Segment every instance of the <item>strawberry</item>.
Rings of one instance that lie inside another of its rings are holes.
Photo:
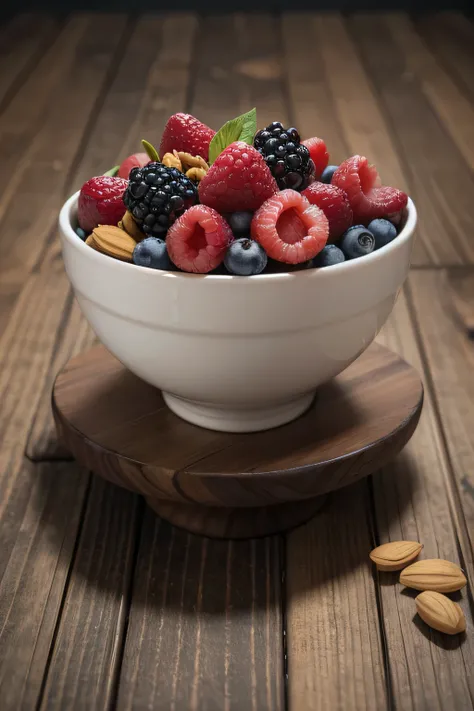
[[[303,141],[302,144],[306,146],[310,152],[310,156],[315,166],[315,174],[318,179],[328,164],[329,156],[324,140],[320,138],[314,137]]]
[[[118,176],[122,178],[128,179],[131,170],[135,167],[144,167],[150,162],[150,158],[147,153],[142,153],[133,154],[126,158],[121,164],[118,171]]]
[[[297,264],[305,262],[315,257],[325,246],[329,232],[328,220],[321,209],[311,204],[304,195],[290,189],[286,189],[268,199],[256,212],[251,223],[251,237],[264,248],[268,256],[275,260],[289,264]]]
[[[171,153],[175,150],[189,153],[193,156],[200,156],[206,161],[208,161],[209,151],[209,145],[215,133],[215,131],[191,115],[182,113],[178,113],[171,116],[168,120],[164,129],[160,146],[160,156],[162,157],[167,153]]]
[[[212,208],[202,205],[194,205],[185,212],[171,227],[168,232],[166,242],[169,256],[174,264],[184,271],[199,273],[208,273],[217,267],[223,262],[228,246],[233,240],[232,230],[223,217]]]
[[[326,184],[319,182],[313,182],[302,194],[307,198],[311,204],[318,206],[325,214],[329,223],[329,241],[333,241],[339,238],[353,223],[353,213],[347,196],[344,191],[334,185]]]
[[[209,206],[221,213],[230,213],[238,211],[255,211],[270,197],[278,192],[278,186],[263,158],[255,148],[244,142],[238,141],[229,145],[217,158],[199,185],[199,196],[201,203]]]
[[[392,187],[381,187],[378,173],[375,166],[369,164],[366,158],[362,156],[356,155],[342,162],[333,174],[331,183],[345,191],[353,211],[353,217],[354,223],[367,225],[371,220],[378,218],[384,218],[398,213],[405,208],[408,198],[404,192]]]
[[[99,176],[90,179],[82,186],[78,201],[78,211],[77,216],[80,227],[88,234],[100,224],[105,225],[117,225],[123,216],[126,210],[123,200],[123,195],[129,181],[119,177]]]

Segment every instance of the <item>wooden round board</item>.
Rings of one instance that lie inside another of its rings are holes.
[[[132,374],[103,347],[98,346],[71,360],[58,375],[53,390],[53,409],[59,434],[76,459],[97,474],[116,484],[143,494],[151,507],[161,516],[174,524],[194,532],[214,537],[242,538],[270,534],[293,527],[307,520],[320,506],[324,495],[370,474],[392,459],[407,442],[415,430],[422,407],[423,387],[416,370],[391,351],[373,343],[360,358],[335,379],[320,387],[312,407],[294,422],[269,431],[247,434],[231,434],[202,429],[179,418],[167,408],[159,391]]]

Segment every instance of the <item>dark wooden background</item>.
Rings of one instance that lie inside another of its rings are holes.
[[[444,557],[462,564],[472,584],[474,519],[474,71],[474,29],[470,20],[456,12],[415,18],[405,15],[269,14],[136,16],[100,14],[17,16],[0,27],[0,705],[3,711],[64,710],[335,711],[461,711],[472,709],[474,695],[472,594],[469,587],[459,598],[469,623],[466,636],[445,638],[416,619],[413,595],[401,589],[393,575],[374,575],[367,554],[376,543],[403,538],[422,540],[426,557]],[[411,275],[380,340],[420,369],[426,385],[425,407],[418,430],[402,456],[379,473],[336,494],[312,522],[286,536],[236,543],[204,540],[171,528],[148,511],[141,500],[78,469],[56,439],[49,407],[53,376],[70,356],[86,348],[95,340],[75,305],[61,262],[56,227],[59,206],[86,178],[104,171],[137,148],[141,136],[157,141],[167,116],[176,110],[189,110],[214,127],[256,104],[261,125],[277,118],[297,125],[305,136],[323,135],[336,162],[357,151],[374,160],[386,182],[407,189],[419,208],[420,222]]]

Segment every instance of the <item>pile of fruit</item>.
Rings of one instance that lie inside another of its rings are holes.
[[[286,269],[326,267],[367,255],[395,240],[407,203],[407,195],[398,189],[381,186],[376,168],[363,157],[355,154],[338,165],[328,165],[329,155],[323,139],[313,138],[302,141],[296,128],[286,128],[278,121],[257,132],[256,114],[253,110],[225,124],[217,133],[192,116],[180,113],[170,117],[163,132],[159,154],[150,143],[142,141],[147,152],[134,154],[106,175],[93,178],[84,184],[79,195],[77,233],[89,246],[110,256],[142,266],[165,270],[178,270],[203,274],[214,272],[245,276]]]

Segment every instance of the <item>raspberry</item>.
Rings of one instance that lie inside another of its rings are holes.
[[[258,151],[244,142],[239,141],[231,144],[219,155],[199,185],[199,195],[201,203],[209,206],[221,213],[230,213],[238,211],[255,211],[270,197],[278,191],[278,186],[264,160]]]
[[[117,225],[123,216],[125,211],[123,200],[123,194],[129,182],[121,177],[99,176],[90,179],[82,186],[78,201],[78,221],[81,228],[88,234],[96,227],[101,224],[106,225]]]
[[[317,206],[323,211],[327,218],[329,223],[329,240],[335,240],[341,236],[353,223],[353,213],[348,198],[344,191],[334,185],[330,185],[319,182],[313,182],[302,194],[308,199],[310,203]]]
[[[406,206],[408,198],[404,192],[392,187],[380,187],[380,180],[375,166],[369,164],[365,157],[356,155],[342,162],[334,173],[331,182],[346,192],[353,211],[354,222],[366,225],[373,219],[384,217],[400,212]]]
[[[298,264],[312,259],[322,250],[326,243],[329,231],[328,221],[322,210],[312,204],[301,194],[291,189],[287,189],[268,199],[255,214],[251,226],[251,235],[253,239],[260,243],[270,257],[278,261],[290,264]]]
[[[160,146],[160,153],[161,159],[167,153],[172,153],[173,150],[182,151],[189,153],[194,156],[200,155],[205,161],[208,161],[209,149],[209,145],[215,133],[215,131],[191,115],[182,113],[178,113],[171,116],[168,120],[164,129]]]
[[[219,266],[223,262],[228,246],[233,240],[233,235],[229,226],[222,216],[210,207],[202,205],[195,205],[187,210],[169,229],[166,241],[169,255],[173,263],[181,269],[188,272],[207,273]]]
[[[314,137],[309,139],[304,140],[302,144],[307,147],[310,153],[310,156],[315,166],[315,174],[318,179],[328,164],[329,156],[324,140],[320,138]]]
[[[151,160],[147,153],[135,153],[126,158],[121,164],[118,171],[118,176],[127,179],[129,178],[130,171],[135,167],[143,167],[147,165]]]

